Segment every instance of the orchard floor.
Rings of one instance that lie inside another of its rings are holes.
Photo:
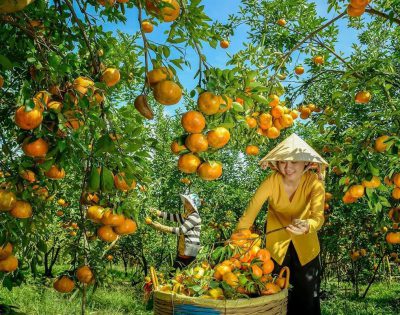
[[[344,290],[343,286],[339,289],[332,285],[326,286],[325,298],[322,302],[323,314],[347,314],[365,315],[378,314],[400,314],[400,283],[392,281],[391,283],[378,283],[373,285],[365,299],[351,297],[351,290]],[[23,314],[36,315],[63,315],[80,314],[80,296],[67,296],[59,294],[52,289],[44,286],[32,285],[25,284],[10,291],[4,288],[0,288],[0,303],[17,306],[18,311]],[[99,288],[93,296],[89,299],[87,307],[87,314],[94,314],[115,315],[124,314],[147,315],[153,314],[151,310],[146,310],[146,308],[141,302],[142,295],[138,287],[137,291],[128,285],[119,284],[106,288]]]

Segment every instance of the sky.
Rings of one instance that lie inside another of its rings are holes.
[[[227,53],[233,54],[243,48],[243,44],[246,40],[247,27],[244,25],[238,28],[236,34],[230,38],[231,46],[225,50],[218,46],[214,49],[205,44],[202,51],[207,57],[208,63],[215,67],[224,68],[229,58]],[[204,11],[211,19],[220,21],[222,23],[226,22],[229,15],[237,12],[241,1],[237,0],[204,0],[200,3],[205,7]],[[350,53],[352,44],[357,42],[357,32],[354,28],[349,31],[347,27],[348,19],[344,18],[336,22],[339,27],[339,40],[335,50],[343,52],[345,56]],[[184,69],[184,71],[177,69],[177,74],[182,85],[190,92],[197,84],[197,78],[193,79],[195,72],[197,71],[198,57],[194,51],[190,51],[188,59],[193,66],[193,69]],[[119,24],[117,25],[110,23],[104,25],[105,30],[115,31],[118,30],[132,34],[137,31],[139,26],[138,19],[138,11],[135,9],[128,9],[126,15],[128,20],[126,24]],[[325,0],[310,1],[315,2],[317,6],[317,13],[321,16],[330,19],[337,15],[335,11],[327,12],[328,6]],[[160,23],[151,34],[146,34],[150,40],[154,40],[160,42],[160,37],[164,38],[163,32],[169,28],[170,23]],[[176,109],[183,107],[182,101],[177,105],[166,107],[166,113],[170,114],[174,114]],[[302,63],[302,56],[297,62]],[[172,51],[170,59],[174,58]]]

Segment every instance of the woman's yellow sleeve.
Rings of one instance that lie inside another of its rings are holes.
[[[271,176],[263,181],[256,191],[254,195],[250,201],[243,215],[239,220],[236,230],[237,231],[241,229],[249,229],[253,223],[262,207],[270,195],[272,190],[272,180],[270,180]]]
[[[324,222],[324,211],[325,195],[325,191],[324,184],[319,180],[315,180],[311,193],[310,198],[310,215],[308,221],[310,226],[309,233],[318,231],[322,226]]]

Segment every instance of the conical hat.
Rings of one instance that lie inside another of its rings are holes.
[[[260,165],[264,168],[268,167],[269,162],[286,161],[302,161],[321,164],[328,165],[328,164],[316,151],[297,135],[293,133],[279,144],[267,154],[264,158],[260,160]]]

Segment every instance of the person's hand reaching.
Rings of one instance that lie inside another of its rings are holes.
[[[286,228],[286,230],[295,235],[303,235],[309,232],[309,228],[310,228],[308,220],[294,219],[290,225]]]

